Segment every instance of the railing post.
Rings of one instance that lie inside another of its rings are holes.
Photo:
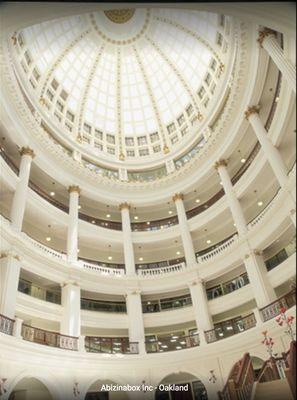
[[[22,339],[22,328],[23,320],[19,318],[15,318],[15,321],[13,327],[13,336],[19,339]]]
[[[79,336],[78,341],[78,351],[81,352],[86,352],[85,345],[85,336]]]
[[[258,308],[254,308],[253,311],[253,313],[255,317],[256,322],[256,326],[261,326],[263,324],[263,320],[262,315],[259,309]]]

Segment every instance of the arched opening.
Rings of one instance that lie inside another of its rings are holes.
[[[176,374],[171,374],[166,377],[159,383],[158,388],[155,395],[155,400],[208,400],[207,392],[205,387],[203,383],[195,376],[191,374],[184,372],[180,372]]]
[[[115,391],[110,389],[111,384],[112,385],[116,385],[116,383],[110,380],[99,380],[99,379],[93,383],[89,388],[85,396],[85,400],[129,400],[129,398],[126,392],[122,391]]]
[[[34,400],[54,400],[51,394],[45,385],[39,380],[35,378],[31,377],[27,377],[20,380],[16,385],[9,396],[9,400],[29,400],[27,399]]]
[[[264,364],[264,360],[256,356],[251,356],[251,360],[255,376],[257,378],[259,373],[261,369],[263,364]]]

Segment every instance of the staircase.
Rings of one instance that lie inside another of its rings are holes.
[[[262,383],[256,383],[256,388],[255,393],[254,400],[294,400],[287,379],[281,379]]]

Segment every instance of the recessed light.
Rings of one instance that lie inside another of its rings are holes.
[[[180,251],[177,251],[176,254],[179,255],[181,254]]]
[[[112,260],[112,256],[108,256],[108,260]]]
[[[195,202],[198,203],[200,202],[200,199],[196,199]]]
[[[244,159],[243,157],[240,161],[242,162],[240,163],[245,163],[246,161],[245,157]]]
[[[139,261],[143,261],[143,257],[141,257],[140,256]]]
[[[212,241],[208,239],[206,242],[208,244],[212,243],[210,242]]]
[[[279,100],[279,97],[276,97],[275,100],[276,104]]]
[[[80,249],[77,249],[77,253],[81,252],[80,251]]]
[[[109,218],[112,216],[110,214],[106,214],[106,217]]]
[[[94,224],[95,224],[95,220],[92,220],[91,223]]]
[[[81,205],[78,205],[78,209],[81,209]]]
[[[134,219],[137,220],[138,220],[138,216],[134,216]]]
[[[162,225],[159,227],[162,229],[165,227]]]
[[[46,241],[50,242],[51,241],[51,237],[49,235],[47,238],[46,236]]]
[[[53,191],[51,191],[50,194],[50,196],[55,196],[55,192]]]
[[[220,185],[223,185],[222,181],[220,181]]]
[[[150,221],[147,221],[147,225],[150,225]]]
[[[236,223],[233,223],[233,226],[236,227]]]
[[[171,215],[173,212],[170,210],[167,212]]]
[[[262,206],[263,204],[263,202],[262,201],[258,201],[257,205],[258,203],[258,206]]]

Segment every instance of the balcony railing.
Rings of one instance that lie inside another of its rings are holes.
[[[252,313],[246,316],[228,320],[218,323],[214,325],[214,329],[207,331],[205,331],[205,335],[207,343],[211,343],[234,335],[247,330],[256,326],[256,321],[254,313]]]
[[[265,261],[266,267],[268,271],[270,271],[292,255],[292,254],[296,253],[296,236],[294,236],[288,245],[287,245],[276,254]]]
[[[1,314],[0,315],[0,332],[8,335],[12,335],[13,334],[14,320],[5,316]]]
[[[19,280],[18,291],[21,291],[20,292],[31,296],[42,300],[57,304],[61,304],[61,293],[53,290],[49,290],[47,289],[34,284],[32,282],[22,279]]]
[[[247,273],[244,273],[239,276],[234,278],[234,279],[222,283],[214,287],[210,288],[206,290],[208,299],[210,300],[227,294],[239,289],[248,284],[249,284],[249,279]]]
[[[124,302],[117,302],[107,301],[88,299],[82,298],[81,301],[81,309],[84,310],[103,312],[125,313],[126,313],[126,303]]]
[[[24,340],[40,344],[63,349],[69,350],[73,350],[78,351],[78,339],[79,338],[60,334],[55,332],[49,331],[23,324],[22,327],[22,336]]]
[[[142,269],[138,269],[138,275],[142,276],[143,277],[148,277],[166,274],[168,273],[177,272],[184,270],[186,268],[186,264],[183,262],[184,263],[179,263],[177,264],[164,267],[154,268]]]
[[[200,344],[199,333],[194,335],[186,336],[174,336],[163,338],[155,339],[151,339],[146,342],[146,349],[147,353],[155,353],[173,351],[185,349],[199,346]]]
[[[260,313],[262,314],[262,318],[264,322],[269,320],[279,315],[282,308],[288,309],[295,305],[296,305],[296,293],[294,290],[286,294],[270,304],[260,309]]]
[[[185,295],[187,296],[182,296],[171,298],[167,298],[155,300],[146,301],[142,303],[142,307],[143,313],[150,313],[155,312],[166,311],[178,308],[186,307],[192,305],[192,300],[190,295]]]
[[[129,338],[107,337],[99,337],[85,336],[85,348],[87,352],[97,353],[114,354],[138,354],[139,352],[138,342],[129,342]]]

